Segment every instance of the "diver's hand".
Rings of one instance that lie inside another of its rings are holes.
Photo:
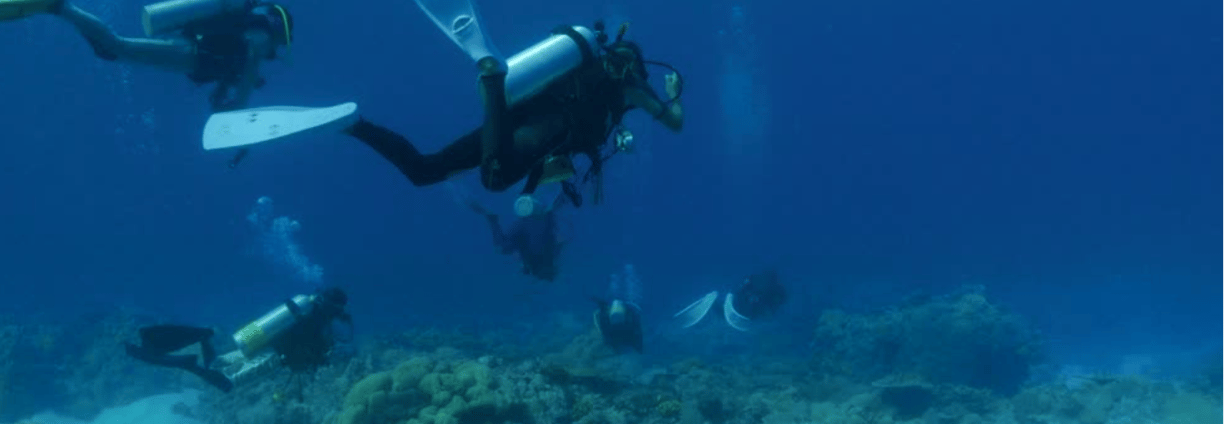
[[[682,80],[677,73],[674,72],[665,76],[665,89],[670,99],[675,99],[682,89]]]

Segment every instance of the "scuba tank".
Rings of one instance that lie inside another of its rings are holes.
[[[550,37],[510,57],[506,62],[508,72],[505,85],[507,105],[511,106],[538,93],[558,78],[577,68],[588,60],[592,60],[596,58],[600,50],[596,32],[581,26],[571,26],[555,29]]]
[[[286,330],[293,326],[297,321],[299,316],[303,316],[312,312],[316,295],[296,295],[291,299],[234,333],[232,338],[246,358],[253,358]]]
[[[147,36],[151,37],[176,31],[195,21],[228,13],[237,12],[243,10],[255,2],[251,0],[169,0],[144,6],[142,16],[143,27]]]

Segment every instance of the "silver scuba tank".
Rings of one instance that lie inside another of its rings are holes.
[[[168,0],[144,6],[142,16],[143,27],[146,35],[150,37],[175,31],[194,21],[230,12],[241,10],[247,6],[249,0]]]
[[[572,32],[555,31],[550,37],[510,57],[506,62],[508,70],[506,78],[506,104],[511,106],[538,93],[558,78],[580,66],[588,55],[598,57],[600,51],[595,32],[583,26],[571,26]]]
[[[296,323],[297,318],[284,303],[277,307],[260,318],[248,324],[233,334],[232,338],[245,357],[254,358],[259,352],[265,348],[283,332]],[[299,308],[301,315],[309,314],[313,308],[315,296],[311,295],[296,295],[291,300]]]

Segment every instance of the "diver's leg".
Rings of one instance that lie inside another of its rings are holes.
[[[41,13],[49,12],[56,8],[61,0],[0,0],[0,22],[20,19]]]
[[[372,148],[392,164],[416,186],[430,185],[444,181],[459,172],[476,167],[480,162],[480,140],[476,131],[452,143],[436,154],[422,155],[411,142],[399,134],[360,118],[358,122],[346,129],[346,133],[358,139]]]
[[[166,39],[121,38],[97,17],[71,4],[62,4],[54,13],[71,23],[91,45],[98,57],[110,61],[114,60],[151,66],[185,74],[193,71],[196,65],[195,48],[189,41],[177,38]]]
[[[501,62],[490,57],[480,60],[479,65],[482,73],[480,79],[485,114],[481,134],[481,155],[480,168],[482,184],[491,191],[500,192],[514,184],[518,178],[509,178],[507,174],[519,174],[509,170],[520,166],[515,163],[513,129],[509,123],[505,92],[506,68]]]

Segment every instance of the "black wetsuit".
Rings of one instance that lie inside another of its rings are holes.
[[[518,254],[522,263],[523,273],[547,281],[554,281],[557,275],[557,258],[561,248],[558,238],[557,220],[554,210],[550,209],[548,212],[519,218],[512,223],[507,232],[501,227],[498,215],[488,213],[486,217],[491,227],[495,245],[502,254]]]
[[[270,346],[280,357],[281,363],[293,372],[308,372],[326,364],[336,340],[331,324],[338,320],[351,325],[351,318],[344,308],[347,302],[347,295],[338,289],[333,288],[323,291],[310,313],[299,315],[297,322],[278,337]],[[296,305],[291,299],[284,303],[297,315]]]
[[[593,314],[596,327],[600,333],[604,342],[615,351],[619,353],[632,349],[638,353],[642,353],[644,344],[640,312],[636,305],[625,302],[621,304],[623,316],[621,322],[613,323],[611,318],[612,308],[612,301],[600,299],[593,299],[599,306]]]
[[[614,79],[606,73],[600,60],[591,59],[570,74],[557,80],[540,93],[509,108],[504,107],[504,85],[489,77],[481,77],[487,92],[494,92],[486,100],[484,125],[468,133],[436,153],[423,155],[404,137],[390,130],[362,119],[348,129],[347,133],[368,145],[393,164],[416,186],[424,186],[438,183],[461,171],[482,167],[482,185],[492,191],[501,192],[526,177],[528,181],[523,193],[533,193],[543,174],[542,162],[549,156],[587,155],[592,160],[592,171],[597,174],[602,163],[601,151],[611,131],[631,108],[626,104],[623,88],[627,85],[640,86],[654,96],[654,91],[640,78]],[[553,136],[534,145],[515,145],[512,134],[519,129],[543,129],[551,127],[559,129]],[[486,169],[489,144],[501,146],[497,169]],[[502,107],[498,107],[497,99],[501,99]]]
[[[785,288],[780,284],[777,272],[773,271],[768,271],[748,276],[740,287],[734,291],[733,304],[736,312],[749,319],[758,319],[776,313],[787,300],[787,294]]]
[[[195,44],[197,60],[195,68],[187,77],[193,82],[200,85],[212,83],[223,83],[232,84],[240,82],[248,60],[248,47],[244,29],[239,27],[232,31],[202,33],[196,38],[191,38]]]
[[[246,106],[229,102],[222,97],[227,92],[223,88],[237,86],[243,82],[250,58],[250,46],[246,35],[247,31],[257,29],[268,31],[270,36],[283,38],[280,34],[281,28],[274,28],[273,24],[268,16],[254,12],[261,3],[253,5],[246,10],[218,16],[186,27],[182,32],[182,36],[194,44],[196,52],[196,63],[194,69],[186,76],[197,85],[218,84],[218,88],[210,99],[213,112],[223,112]],[[255,82],[254,88],[261,88],[266,83],[262,77]],[[271,54],[267,59],[275,59],[275,49]]]

